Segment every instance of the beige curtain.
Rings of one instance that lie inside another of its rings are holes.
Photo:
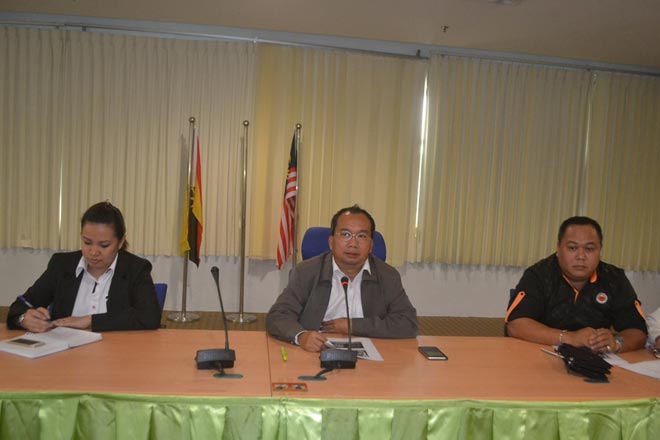
[[[250,256],[274,259],[279,231],[279,222],[287,165],[295,123],[302,123],[302,138],[299,161],[300,184],[299,205],[299,241],[308,226],[329,225],[331,216],[340,208],[356,203],[371,212],[388,245],[388,262],[397,265],[402,264],[409,239],[414,211],[421,132],[420,128],[426,63],[423,61],[340,51],[261,45],[259,51],[255,145],[249,226],[250,236]]]
[[[552,252],[556,241],[556,231],[562,219],[576,212],[583,158],[589,78],[587,72],[566,69],[445,56],[433,56],[430,63],[428,141],[423,163],[420,198],[420,213],[417,239],[409,255],[409,261],[435,262],[462,264],[525,266]]]
[[[589,161],[584,205],[586,214],[598,219],[603,227],[604,239],[603,257],[613,263],[629,269],[656,271],[660,269],[660,235],[657,230],[660,217],[660,78],[598,72],[594,77],[591,126],[589,142]]]
[[[39,91],[41,101],[31,98],[36,92],[26,87],[15,92],[14,100],[2,99],[4,115],[17,104],[26,107],[26,116],[8,125],[16,141],[2,145],[14,157],[29,149],[35,157],[22,166],[24,176],[10,177],[9,187],[19,186],[27,179],[46,179],[47,173],[56,175],[45,185],[50,194],[42,198],[56,206],[61,187],[61,242],[31,242],[28,246],[71,249],[79,247],[79,218],[87,206],[98,201],[109,199],[122,210],[126,218],[129,241],[134,252],[151,255],[177,255],[184,206],[183,195],[186,178],[189,141],[189,116],[195,116],[200,129],[205,223],[202,254],[223,255],[237,254],[236,212],[240,210],[240,139],[243,120],[252,116],[254,95],[254,44],[146,38],[123,35],[60,31],[14,30],[4,28],[3,36],[19,35],[5,45],[20,63],[27,63],[26,72],[37,71],[50,80]],[[50,217],[35,215],[35,225],[22,226],[22,217],[7,214],[8,226],[3,231],[3,246],[16,246],[20,228],[53,231],[51,225],[57,225],[56,209]],[[24,42],[47,38],[46,48],[57,46],[58,51],[39,55],[27,50],[34,61],[22,61],[25,51],[20,49]],[[38,191],[30,187],[22,196],[6,195],[14,205],[28,204],[25,210],[36,215],[44,208],[36,207]],[[31,137],[21,137],[20,133],[31,133]],[[49,120],[34,119],[42,114]]]
[[[203,255],[239,255],[240,244],[243,120],[249,120],[247,256],[274,259],[289,148],[296,123],[301,123],[299,241],[308,225],[326,225],[337,208],[356,203],[371,211],[388,244],[388,261],[396,265],[408,262],[525,266],[553,251],[557,226],[564,217],[580,213],[600,220],[605,232],[604,258],[629,269],[656,270],[660,269],[660,238],[653,229],[660,217],[658,165],[660,161],[660,80],[655,78],[435,55],[428,61],[341,51],[235,43],[149,38],[125,35],[2,27],[0,31],[0,207],[0,246],[48,249],[79,248],[79,219],[86,206],[108,198],[125,212],[132,250],[147,255],[177,255],[183,210],[190,115],[196,117],[201,136],[204,212]],[[422,134],[424,83],[428,72],[428,130]],[[419,209],[416,213],[418,178],[420,183]]]
[[[0,174],[0,247],[56,248],[58,244],[60,153],[54,142],[60,136],[58,106],[61,97],[62,63],[63,40],[61,32],[8,28],[0,28]]]

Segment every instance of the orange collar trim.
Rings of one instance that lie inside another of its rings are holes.
[[[597,271],[594,271],[589,280],[590,283],[594,283],[598,280]],[[562,272],[562,276],[573,288],[574,286],[573,284],[566,275]]]

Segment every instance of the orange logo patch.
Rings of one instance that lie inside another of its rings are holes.
[[[608,299],[609,299],[606,293],[601,292],[596,295],[596,300],[599,304],[603,304],[607,303]]]

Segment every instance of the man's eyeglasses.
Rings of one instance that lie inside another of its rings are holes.
[[[340,232],[336,232],[334,235],[338,237],[345,242],[349,242],[353,237],[360,243],[365,243],[371,239],[368,233],[362,232],[355,234],[348,231],[342,231]]]

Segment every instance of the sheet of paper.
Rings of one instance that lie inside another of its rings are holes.
[[[614,366],[620,366],[624,365],[629,364],[628,361],[625,360],[619,356],[615,354],[610,353],[605,355],[604,358],[607,362]]]
[[[359,337],[357,338],[352,338],[352,350],[357,352],[358,359],[377,361],[383,361],[382,357],[371,340],[368,338]],[[327,346],[331,348],[348,350],[348,338],[328,338]]]
[[[630,363],[615,354],[609,354],[604,357],[611,364],[630,371],[657,379],[660,379],[660,360],[656,360],[634,363]]]
[[[46,342],[57,343],[64,343],[69,347],[74,347],[87,344],[98,341],[102,339],[102,335],[99,333],[71,328],[65,327],[57,327],[43,333],[26,333],[27,336]]]

